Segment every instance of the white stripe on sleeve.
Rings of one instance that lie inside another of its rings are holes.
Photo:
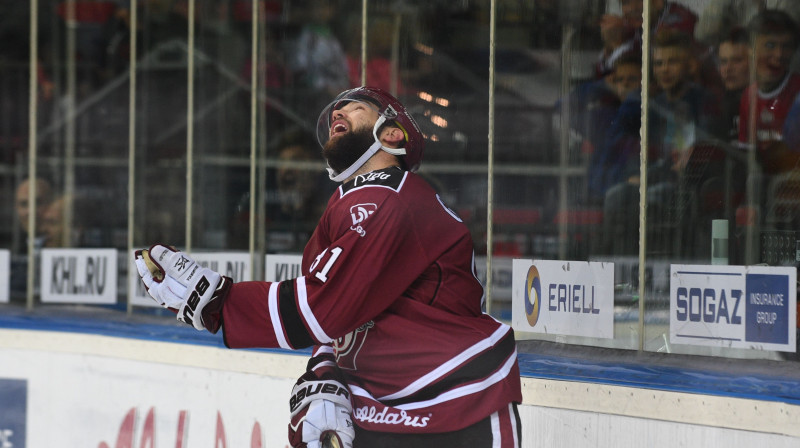
[[[333,341],[324,331],[314,315],[308,303],[307,290],[306,291],[305,277],[299,277],[295,279],[300,310],[308,325],[315,337],[320,343],[325,344],[329,343]]]
[[[281,348],[292,349],[292,348],[288,343],[285,337],[282,324],[280,318],[278,303],[278,288],[280,284],[279,282],[273,282],[270,286],[268,297],[268,303],[271,322],[278,343]]]

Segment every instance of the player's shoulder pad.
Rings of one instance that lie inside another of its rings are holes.
[[[341,186],[342,196],[359,189],[372,187],[387,188],[396,191],[400,191],[409,173],[397,167],[390,167],[356,176],[355,178]]]

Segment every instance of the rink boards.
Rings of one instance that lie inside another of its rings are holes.
[[[156,335],[143,325],[142,338],[114,335],[109,331],[88,334],[77,331],[87,327],[84,321],[74,329],[56,320],[49,322],[17,322],[6,326],[29,327],[0,329],[0,446],[35,448],[54,446],[117,448],[146,446],[177,447],[287,447],[288,395],[297,376],[304,371],[308,353],[293,354],[285,351],[228,350],[220,347],[218,339],[176,328],[175,333],[196,335],[194,342],[165,342],[165,333]],[[677,387],[634,387],[636,374],[629,365],[616,368],[628,374],[615,374],[605,365],[594,381],[575,373],[593,366],[575,366],[566,361],[520,354],[524,399],[522,410],[524,447],[621,446],[671,447],[676,446],[752,446],[791,447],[800,443],[800,401],[793,397],[783,401],[772,394],[712,393]],[[58,331],[48,331],[41,323],[53,325]],[[791,385],[766,385],[768,390]]]

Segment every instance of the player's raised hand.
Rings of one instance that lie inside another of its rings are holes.
[[[206,329],[213,333],[217,332],[221,324],[222,306],[232,283],[232,279],[200,265],[187,255],[169,246],[161,245],[154,245],[149,249],[135,251],[135,262],[139,274],[150,296],[162,306],[177,313],[177,319],[190,325],[199,330]]]

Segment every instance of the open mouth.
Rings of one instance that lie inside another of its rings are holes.
[[[782,64],[769,64],[768,69],[774,74],[780,74],[786,71],[786,66]]]
[[[347,124],[342,120],[336,120],[332,125],[330,129],[330,137],[332,137],[345,133],[349,130]]]

